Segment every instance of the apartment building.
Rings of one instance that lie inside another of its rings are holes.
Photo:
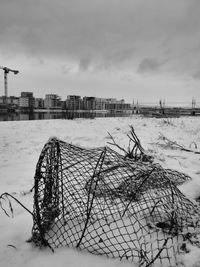
[[[33,92],[21,92],[21,95],[19,99],[19,107],[23,109],[34,109],[35,104],[35,100],[33,94]]]
[[[1,96],[0,99],[0,105],[5,105],[7,101],[7,100],[6,96]]]
[[[104,98],[95,98],[95,110],[105,110],[105,104],[106,102]]]
[[[44,103],[44,108],[49,109],[61,109],[61,99],[58,95],[54,94],[48,94],[45,96]]]
[[[95,97],[85,97],[87,96],[83,97],[83,108],[86,110],[95,110]]]
[[[79,110],[83,109],[83,99],[82,101],[81,96],[73,95],[69,95],[67,96],[66,105],[66,109],[69,110]]]
[[[7,104],[13,106],[19,106],[19,97],[11,96],[7,98]]]
[[[105,108],[105,99],[101,98],[91,97],[83,97],[83,109],[88,110],[104,110]]]
[[[8,97],[4,96],[1,96],[0,99],[0,104],[5,104],[15,106],[19,106],[19,97],[12,96]]]
[[[35,98],[35,109],[43,109],[44,107],[44,99],[42,98]]]

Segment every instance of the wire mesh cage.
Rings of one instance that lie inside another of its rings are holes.
[[[186,242],[198,245],[198,239],[197,235],[199,212],[198,207],[180,192],[177,186],[191,178],[177,171],[163,169],[160,165],[146,162],[129,160],[108,147],[89,149],[80,148],[52,137],[43,149],[37,164],[35,176],[32,239],[38,246],[47,245],[53,249],[58,247],[67,246],[85,250],[95,254],[137,262],[142,266],[150,266],[156,262],[161,266],[174,266],[178,253],[186,253]]]

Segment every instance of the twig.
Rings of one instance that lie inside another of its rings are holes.
[[[118,145],[115,141],[112,135],[108,132],[109,135],[112,140],[113,143],[109,142],[106,142],[109,144],[115,146],[125,153],[126,155],[127,153],[127,151],[123,148]]]
[[[166,137],[161,133],[160,132],[160,136],[162,139],[166,144],[167,145],[173,149],[179,149],[183,151],[190,152],[197,154],[200,154],[200,151],[196,151],[189,149],[186,148],[179,144],[175,141],[172,141]]]
[[[11,244],[8,244],[7,247],[11,247],[17,249],[17,247]]]
[[[126,134],[129,139],[129,144],[127,148],[127,150],[123,148],[119,145],[116,142],[113,137],[110,133],[108,133],[112,141],[107,143],[109,144],[116,147],[120,150],[125,154],[125,158],[128,158],[136,160],[149,161],[151,160],[151,157],[146,154],[144,149],[141,144],[134,130],[133,126],[130,125],[130,133]]]
[[[0,195],[0,206],[4,212],[8,217],[10,217],[9,215],[3,207],[1,201],[1,199],[5,200],[5,197],[9,202],[9,207],[12,215],[13,217],[13,209],[11,203],[9,199],[9,197],[13,199],[20,205],[29,213],[33,216],[33,213],[28,209],[17,199],[10,194],[6,192]]]

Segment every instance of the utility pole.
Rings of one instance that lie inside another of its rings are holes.
[[[159,102],[160,108],[160,112],[161,114],[165,114],[165,100],[160,99]]]
[[[192,98],[192,109],[195,109],[196,105],[196,101],[195,98]]]
[[[194,97],[192,99],[192,115],[194,116],[195,115],[196,101]]]

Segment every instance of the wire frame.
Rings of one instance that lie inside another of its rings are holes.
[[[54,138],[52,138],[44,147],[37,163],[35,176],[32,238],[36,245],[44,245],[53,248],[67,246],[85,250],[95,254],[137,262],[141,266],[150,266],[156,262],[160,265],[174,266],[178,254],[186,252],[186,246],[188,242],[198,245],[196,232],[199,227],[198,219],[199,215],[199,210],[197,206],[183,195],[176,186],[191,178],[186,175],[175,171],[162,169],[161,165],[125,159],[109,147],[90,149],[81,148]]]

